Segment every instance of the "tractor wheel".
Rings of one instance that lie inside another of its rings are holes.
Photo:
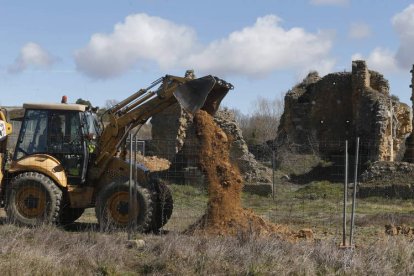
[[[26,226],[35,226],[44,223],[54,223],[58,221],[60,206],[62,198],[62,192],[49,177],[39,173],[33,172],[26,172],[18,175],[11,181],[7,195],[6,210],[8,218],[11,222]]]
[[[129,181],[122,181],[118,182],[113,182],[103,188],[99,193],[96,199],[96,205],[95,210],[99,225],[104,230],[109,230],[115,228],[126,228],[131,221],[129,211],[134,212],[130,215],[136,218],[136,230],[142,232],[148,231],[150,224],[150,219],[152,216],[152,202],[148,190],[141,187],[137,187],[137,208],[134,210],[130,210],[129,205]]]
[[[169,187],[165,184],[156,179],[153,183],[154,183],[154,197],[153,195],[154,209],[153,214],[151,222],[151,231],[157,231],[167,223],[171,216],[173,211],[173,198],[172,193]]]
[[[65,225],[70,224],[74,222],[79,218],[81,217],[84,212],[85,209],[83,208],[69,208],[68,206],[64,206],[66,207],[63,207],[59,215],[59,222],[61,225]]]

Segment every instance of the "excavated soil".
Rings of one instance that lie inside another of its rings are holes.
[[[385,233],[390,236],[398,236],[400,235],[405,236],[411,239],[414,239],[414,228],[408,226],[404,224],[400,225],[399,225],[387,224],[389,225],[385,225]]]
[[[153,172],[156,171],[161,171],[169,169],[171,163],[169,160],[161,158],[154,156],[144,156],[138,153],[136,156],[137,162],[143,164],[149,170]]]
[[[208,206],[205,215],[188,229],[185,233],[196,234],[229,235],[252,234],[261,236],[266,235],[275,235],[290,240],[300,238],[312,238],[313,234],[311,229],[304,229],[298,232],[294,232],[287,227],[282,225],[278,225],[267,222],[250,210],[244,209],[241,204],[241,194],[243,185],[243,181],[238,168],[231,163],[229,155],[230,145],[229,139],[222,129],[216,125],[212,118],[207,112],[200,110],[195,114],[194,121],[197,136],[200,142],[199,159],[199,163],[202,170],[205,174],[208,184],[208,191],[209,197]]]

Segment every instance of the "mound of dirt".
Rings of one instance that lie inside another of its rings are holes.
[[[385,225],[385,232],[387,235],[394,236],[402,235],[410,238],[414,238],[414,228],[408,226],[404,224],[403,225],[399,225],[387,224],[389,225]]]
[[[156,171],[161,171],[166,170],[170,167],[171,163],[168,159],[161,158],[154,156],[144,156],[138,153],[136,156],[137,162],[143,164],[148,169],[153,172]]]
[[[213,119],[207,112],[200,110],[195,114],[194,121],[197,136],[200,142],[199,160],[200,166],[206,177],[209,184],[208,189],[209,198],[208,205],[205,215],[188,229],[185,233],[196,234],[233,235],[245,234],[268,235],[275,235],[286,239],[307,238],[311,238],[311,230],[302,231],[297,234],[285,226],[268,223],[251,211],[243,208],[241,204],[241,195],[243,184],[243,180],[237,167],[233,166],[230,160],[229,153],[231,141],[219,126],[215,123]]]

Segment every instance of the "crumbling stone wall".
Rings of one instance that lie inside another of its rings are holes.
[[[408,138],[407,137],[406,146],[406,150],[404,158],[405,161],[409,162],[414,163],[414,120],[412,120],[412,132]],[[411,95],[412,107],[413,115],[414,113],[414,63],[410,72],[412,76],[411,79],[411,85],[408,87],[410,87],[412,91]]]
[[[352,63],[352,72],[344,72],[332,73],[320,78],[316,72],[311,73],[299,84],[292,88],[285,96],[285,109],[281,119],[275,143],[279,152],[288,148],[304,153],[309,153],[316,150],[322,155],[329,156],[343,151],[338,142],[348,139],[352,143],[356,137],[360,137],[362,150],[370,155],[365,158],[375,161],[380,160],[401,159],[403,155],[405,139],[411,131],[410,107],[390,97],[388,81],[379,73],[368,69],[364,61],[359,60]],[[394,117],[392,119],[390,110],[392,104]]]
[[[194,167],[197,166],[197,153],[195,132],[192,123],[191,115],[186,112],[177,104],[176,104],[166,110],[154,116],[151,121],[152,127],[152,137],[153,139],[151,148],[152,154],[168,159],[173,162],[171,167],[169,176],[175,175],[178,178],[192,178],[193,175],[199,175]],[[230,151],[231,158],[239,168],[244,179],[248,183],[271,183],[271,178],[272,174],[270,169],[260,164],[249,151],[241,131],[236,122],[234,115],[229,110],[219,110],[214,117],[215,122],[222,128],[225,133],[232,137],[233,141]]]
[[[249,152],[248,146],[243,137],[241,130],[237,124],[233,113],[227,110],[220,110],[214,115],[214,120],[227,135],[230,136],[233,141],[232,142],[230,150],[230,157],[233,161],[238,167],[246,182],[251,183],[271,183],[272,171],[268,168],[258,162],[257,161],[252,153]]]
[[[183,147],[187,129],[191,120],[191,116],[183,109],[178,104],[174,104],[151,118],[152,132],[152,151],[158,156],[167,159],[171,161],[180,150]]]
[[[399,162],[379,161],[373,163],[367,170],[362,173],[361,178],[361,183],[359,183],[358,196],[363,198],[375,196],[378,197],[395,198],[410,199],[414,198],[414,164],[406,162]]]

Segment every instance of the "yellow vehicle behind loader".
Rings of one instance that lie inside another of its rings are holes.
[[[213,75],[195,79],[167,75],[152,83],[149,87],[140,90],[106,111],[105,117],[109,119],[109,123],[104,125],[100,122],[95,114],[83,105],[73,104],[23,104],[25,111],[13,155],[5,160],[10,154],[6,149],[7,138],[11,131],[11,125],[6,119],[5,112],[0,112],[0,202],[5,208],[9,220],[18,224],[32,226],[41,223],[71,223],[80,217],[86,208],[95,207],[96,216],[101,227],[125,227],[129,225],[132,213],[136,222],[136,231],[155,231],[164,225],[171,216],[173,201],[169,188],[152,175],[142,164],[133,164],[117,154],[125,143],[128,134],[132,129],[145,123],[150,117],[177,102],[191,113],[203,108],[212,115],[216,112],[222,99],[233,86]],[[129,207],[130,185],[130,172],[132,165],[136,174],[137,185],[136,199],[137,205],[133,208]]]

